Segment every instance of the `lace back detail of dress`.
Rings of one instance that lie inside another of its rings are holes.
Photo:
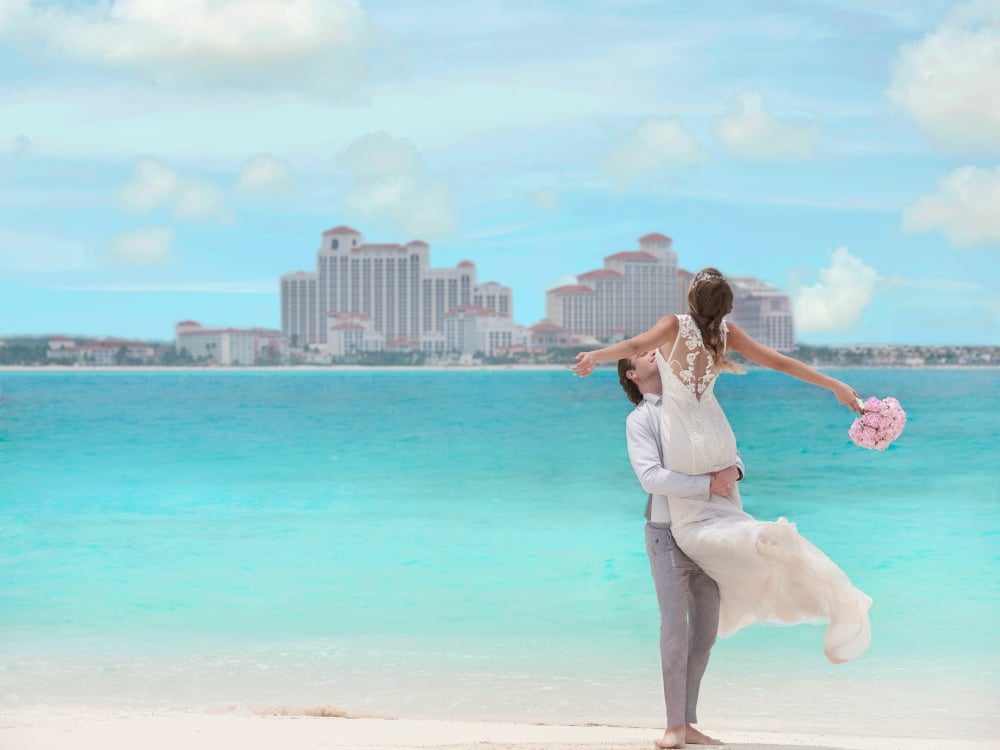
[[[667,361],[669,367],[678,380],[696,399],[701,400],[702,396],[711,389],[718,374],[714,369],[714,356],[704,345],[700,330],[689,314],[677,315],[679,323],[679,331]],[[724,343],[727,331],[724,321],[721,330]]]

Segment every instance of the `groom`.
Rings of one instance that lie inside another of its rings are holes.
[[[717,632],[720,600],[716,583],[677,547],[671,533],[667,496],[708,498],[710,492],[728,496],[735,482],[743,477],[743,462],[712,475],[692,476],[664,469],[660,433],[662,386],[654,350],[618,361],[619,382],[635,408],[625,421],[628,451],[633,469],[642,486],[649,494],[646,512],[646,547],[660,610],[660,650],[667,723],[665,735],[655,743],[658,748],[682,748],[685,743],[715,745],[723,743],[702,733],[693,726],[697,721],[696,711],[700,685]]]

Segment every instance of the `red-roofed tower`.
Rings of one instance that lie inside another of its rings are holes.
[[[638,238],[638,249],[619,252],[604,257],[604,267],[579,274],[575,285],[565,285],[548,291],[546,297],[546,319],[563,327],[573,335],[591,337],[604,341],[620,338],[623,331],[630,336],[648,328],[663,315],[675,311],[677,306],[677,257],[669,237],[659,233],[651,233]]]

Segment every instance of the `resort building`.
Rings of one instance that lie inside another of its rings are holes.
[[[496,282],[490,281],[475,287],[472,299],[472,305],[492,311],[500,316],[511,318],[512,302],[512,292],[510,287],[504,286]]]
[[[350,227],[339,226],[322,233],[315,272],[298,271],[281,276],[281,330],[294,346],[328,344],[330,315],[366,315],[372,331],[382,335],[384,341],[396,342],[402,340],[432,351],[445,346],[446,314],[462,305],[473,305],[490,310],[499,317],[512,317],[513,308],[511,288],[494,282],[478,283],[474,264],[466,259],[450,270],[430,267],[430,249],[427,243],[417,240],[402,244],[368,244],[360,233]]]
[[[638,250],[621,252],[605,257],[603,267],[580,274],[575,282],[546,292],[546,318],[533,328],[535,340],[550,342],[548,346],[558,346],[557,341],[581,341],[588,338],[601,342],[613,342],[646,330],[665,314],[686,312],[688,291],[694,273],[677,266],[677,257],[669,237],[654,232],[638,239]],[[730,318],[759,341],[780,351],[790,351],[795,348],[793,320],[788,296],[770,284],[748,277],[730,277],[734,297],[734,308]]]
[[[563,348],[572,345],[572,335],[563,327],[544,320],[529,329],[531,346],[536,349],[545,350],[553,348]]]
[[[686,313],[688,309],[688,294],[691,282],[694,276],[693,273],[682,268],[678,268],[677,272],[676,299],[676,303],[673,312],[680,314]]]
[[[445,317],[445,351],[463,354],[494,356],[499,351],[527,345],[530,335],[527,329],[515,323],[508,317],[498,314],[495,310],[472,305],[460,305],[447,313]]]
[[[319,332],[325,320],[318,312],[317,283],[316,274],[301,271],[281,276],[281,311],[282,331],[289,340],[291,346],[296,347],[309,343],[318,343],[321,339]]]
[[[650,328],[664,313],[687,311],[687,291],[693,273],[680,268],[670,237],[656,232],[639,237],[636,248],[605,256],[601,267],[579,274],[574,282],[546,292],[546,318],[529,330],[514,324],[512,288],[493,281],[479,282],[475,264],[465,259],[453,268],[431,268],[429,244],[416,239],[405,244],[367,243],[361,233],[344,225],[322,232],[315,271],[298,271],[282,275],[280,284],[282,332],[293,348],[317,347],[330,357],[338,358],[383,351],[421,351],[430,355],[482,353],[488,355],[520,346],[547,347],[616,341]],[[789,300],[781,291],[754,278],[731,278],[736,299],[732,318],[763,343],[785,352],[795,347]]]
[[[789,297],[774,286],[754,278],[744,277],[729,277],[729,281],[734,295],[733,311],[729,317],[757,341],[779,351],[788,352],[795,348],[794,326]]]
[[[130,364],[147,364],[155,361],[157,354],[155,346],[142,342],[120,339],[107,339],[78,345],[74,339],[67,337],[54,337],[48,341],[47,357],[50,361],[65,363],[76,363],[99,366],[110,366]]]
[[[330,312],[327,319],[326,351],[333,357],[352,357],[368,352],[379,352],[385,349],[385,335],[375,330],[371,316],[363,313],[340,313]]]
[[[665,312],[674,310],[678,305],[677,254],[672,250],[672,239],[660,233],[650,233],[638,239],[638,250],[625,251],[604,257],[604,267],[579,274],[576,283],[549,290],[546,294],[546,322],[560,326],[573,335],[592,337],[604,342],[620,336],[625,332],[631,333],[649,329]]]
[[[262,328],[239,329],[235,328],[206,328],[197,322],[188,320],[175,325],[175,346],[178,353],[185,351],[196,361],[210,361],[222,365],[255,365],[262,361],[275,362],[286,362],[288,358],[287,340],[280,331]]]

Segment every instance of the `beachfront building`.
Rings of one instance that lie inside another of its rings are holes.
[[[756,340],[779,351],[789,352],[795,349],[794,326],[789,297],[774,286],[754,278],[746,277],[729,277],[729,281],[734,295],[733,310],[728,319],[737,324]]]
[[[61,352],[67,352],[73,349],[77,345],[75,339],[69,337],[57,336],[48,340],[48,357],[51,359],[57,359],[62,357]]]
[[[512,308],[512,291],[510,287],[502,285],[496,282],[490,281],[475,287],[472,297],[472,305],[492,311],[499,316],[510,317]]]
[[[621,332],[637,332],[648,329],[666,312],[676,309],[678,292],[677,271],[677,254],[672,250],[672,239],[660,233],[650,233],[638,239],[639,249],[616,253],[605,257],[603,267],[578,275],[575,283],[558,287],[546,292],[546,322],[563,328],[572,335],[592,337],[600,341],[608,341],[621,336]]]
[[[330,314],[367,315],[373,331],[382,335],[384,341],[405,341],[420,345],[421,350],[436,351],[445,339],[445,315],[459,306],[472,304],[492,310],[498,316],[512,317],[512,289],[495,282],[478,283],[474,264],[466,259],[450,270],[430,267],[430,249],[427,243],[417,240],[402,244],[366,244],[362,235],[351,227],[339,226],[322,233],[315,272],[298,271],[281,276],[281,330],[295,346],[327,344],[330,331],[328,320]]]
[[[281,276],[281,311],[282,331],[293,347],[299,347],[305,344],[318,342],[321,338],[319,332],[322,321],[318,313],[317,284],[316,274],[301,271]]]
[[[447,341],[445,333],[432,332],[421,337],[420,342],[420,351],[430,355],[443,355],[447,350]]]
[[[563,327],[543,319],[529,329],[531,347],[538,350],[545,350],[553,348],[562,348],[572,345],[572,335]]]
[[[53,362],[102,366],[110,366],[132,364],[149,364],[156,360],[156,346],[142,342],[120,339],[106,339],[79,344],[74,339],[67,337],[54,337],[48,341],[47,358]]]
[[[384,335],[375,330],[371,316],[363,313],[340,313],[330,312],[327,317],[327,333],[325,346],[328,353],[335,358],[356,356],[369,352],[380,352],[386,348]]]
[[[288,343],[282,332],[263,328],[205,328],[195,321],[186,320],[175,325],[175,348],[178,353],[185,351],[196,361],[208,361],[223,365],[253,365],[263,362],[286,362],[288,358]]]
[[[492,357],[499,351],[527,345],[531,336],[528,330],[512,321],[509,317],[501,315],[494,310],[471,304],[458,306],[446,313],[444,351],[462,354],[481,354]]]

